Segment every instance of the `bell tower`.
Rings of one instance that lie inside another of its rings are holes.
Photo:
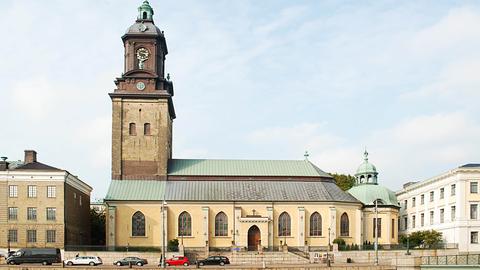
[[[119,180],[125,179],[134,180],[166,180],[168,159],[172,157],[172,123],[175,118],[175,112],[172,98],[174,94],[173,85],[169,78],[165,78],[165,57],[168,52],[163,31],[156,27],[153,20],[154,11],[147,0],[138,8],[138,15],[134,24],[128,28],[122,39],[124,46],[124,70],[121,77],[115,80],[116,89],[109,95],[112,101],[112,179]]]

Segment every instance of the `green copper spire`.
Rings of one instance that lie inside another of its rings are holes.
[[[153,21],[153,16],[154,12],[152,8],[147,0],[144,0],[142,4],[138,9],[139,15],[138,13],[137,21]]]

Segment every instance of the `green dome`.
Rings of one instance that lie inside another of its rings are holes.
[[[370,206],[374,206],[377,199],[382,200],[378,204],[380,205],[399,206],[395,193],[387,188],[376,184],[367,184],[363,185],[358,185],[353,187],[347,191],[349,193],[364,204]]]
[[[366,150],[364,154],[364,159],[363,163],[359,166],[356,172],[356,175],[365,174],[376,174],[377,172],[376,167],[368,161],[368,153]]]

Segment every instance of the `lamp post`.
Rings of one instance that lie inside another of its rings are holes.
[[[10,233],[8,233],[7,244],[7,251],[8,249],[7,258],[10,254],[11,250],[10,241],[11,243],[10,234]]]
[[[407,234],[407,250],[405,255],[411,255],[410,251],[409,250],[409,237]]]
[[[166,232],[165,227],[165,213],[166,203],[165,199],[162,203],[162,224],[163,222],[162,231],[163,236],[162,243],[162,254],[161,267],[164,268],[165,268],[165,254],[166,256],[165,249]]]
[[[328,242],[327,257],[327,266],[330,267],[330,260],[329,256],[330,246],[330,239],[331,229],[329,226],[328,231]]]
[[[378,227],[378,200],[375,200],[375,222],[374,226],[375,230],[375,264],[377,267],[378,263]]]

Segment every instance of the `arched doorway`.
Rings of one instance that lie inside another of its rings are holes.
[[[250,227],[248,231],[248,250],[251,251],[257,251],[258,247],[258,246],[260,243],[261,238],[260,237],[260,232],[259,228],[255,225],[254,225]]]

